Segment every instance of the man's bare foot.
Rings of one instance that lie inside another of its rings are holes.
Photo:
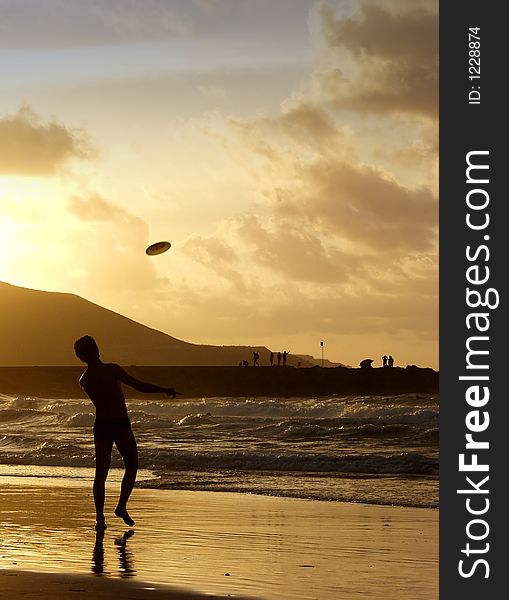
[[[123,519],[124,523],[128,525],[129,526],[134,526],[136,522],[132,519],[128,513],[126,508],[122,509],[118,507],[114,511],[116,516],[122,519]]]

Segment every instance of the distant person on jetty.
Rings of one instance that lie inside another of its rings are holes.
[[[272,351],[270,354],[270,366],[273,366],[274,360],[274,354]]]
[[[388,363],[388,357],[385,355],[382,357],[383,367],[386,367]]]
[[[287,358],[287,357],[290,352],[291,351],[284,351],[283,354],[283,366],[286,366]]]
[[[129,375],[117,364],[102,362],[97,344],[92,336],[84,336],[76,341],[74,345],[76,356],[87,364],[87,368],[80,378],[80,384],[95,406],[96,414],[93,432],[95,449],[95,474],[93,491],[96,513],[96,531],[107,529],[104,515],[105,485],[110,466],[113,442],[122,456],[125,468],[119,500],[114,514],[130,526],[136,524],[127,511],[127,503],[135,484],[138,465],[138,455],[136,441],[132,431],[121,382],[141,392],[148,393],[165,393],[173,399],[178,393],[174,389],[140,381]]]
[[[281,352],[278,352],[277,355],[277,366],[280,366],[281,362]]]
[[[394,358],[390,355],[389,354],[388,361],[388,365],[389,367],[393,367],[394,365]]]
[[[256,351],[254,351],[253,354],[253,366],[259,366],[259,353]]]

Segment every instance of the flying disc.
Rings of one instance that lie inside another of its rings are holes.
[[[171,247],[171,243],[167,241],[161,241],[150,245],[146,250],[146,254],[151,256],[161,254],[167,251]]]

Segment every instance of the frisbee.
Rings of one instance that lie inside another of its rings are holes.
[[[152,256],[161,254],[167,251],[171,247],[171,243],[167,241],[161,241],[150,245],[146,250],[146,254]]]

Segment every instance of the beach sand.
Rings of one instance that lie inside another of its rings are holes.
[[[108,517],[108,528],[103,537],[95,534],[91,483],[64,478],[0,477],[0,598],[68,599],[73,598],[113,599],[184,598],[210,596],[275,600],[305,600],[396,599],[431,600],[438,597],[438,510],[276,498],[243,494],[135,489],[130,504],[130,512],[137,522],[133,533],[115,517]],[[107,514],[112,514],[118,483],[108,482]]]

